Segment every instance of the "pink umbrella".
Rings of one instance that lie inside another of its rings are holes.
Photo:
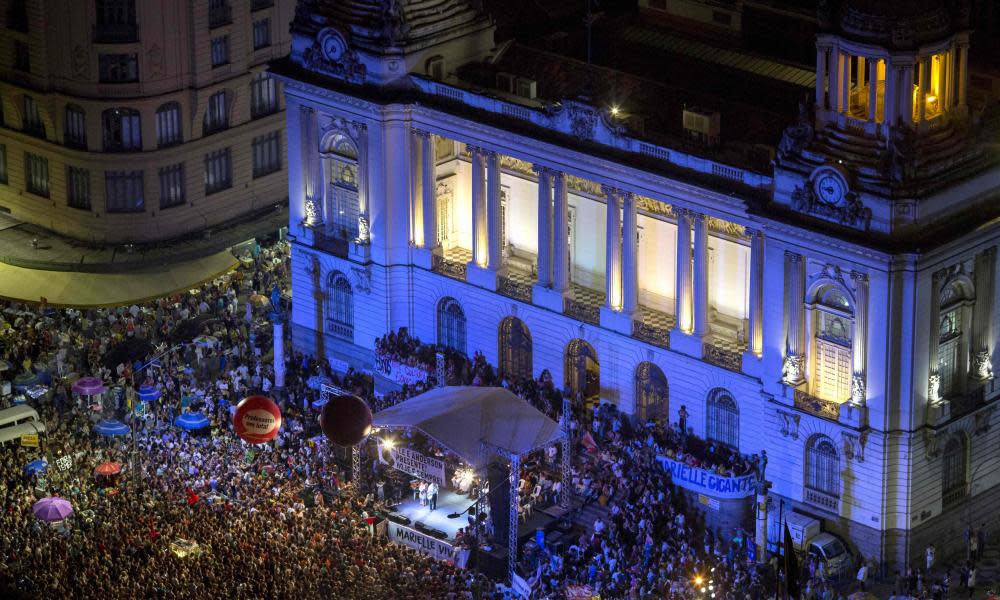
[[[36,502],[33,506],[33,512],[38,519],[48,522],[54,522],[63,520],[73,514],[73,508],[70,502],[60,497],[46,497]]]
[[[77,380],[72,386],[72,390],[73,392],[81,395],[90,396],[102,393],[106,391],[106,388],[101,380],[95,377],[85,377]]]

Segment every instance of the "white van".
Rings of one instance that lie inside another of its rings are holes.
[[[0,410],[0,428],[4,428],[40,420],[38,413],[35,409],[27,405],[18,405],[6,409]]]
[[[21,436],[25,435],[40,434],[44,434],[46,430],[43,421],[29,421],[19,425],[0,428],[0,445],[4,445],[8,443],[15,442],[19,443]]]

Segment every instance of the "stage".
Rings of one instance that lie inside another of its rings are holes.
[[[393,511],[409,518],[412,526],[420,522],[429,527],[443,532],[447,535],[449,540],[453,540],[459,528],[465,528],[468,524],[468,518],[473,511],[461,515],[454,519],[447,518],[448,514],[465,511],[473,504],[475,500],[451,490],[441,488],[439,492],[436,510],[431,511],[429,506],[421,506],[419,500],[414,500],[412,492]]]

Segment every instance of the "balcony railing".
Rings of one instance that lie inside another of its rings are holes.
[[[977,408],[985,402],[985,386],[978,386],[968,391],[964,394],[957,394],[948,398],[951,405],[951,409],[950,413],[952,418],[969,413]]]
[[[329,254],[345,259],[348,258],[350,245],[347,239],[331,235],[328,235],[318,230],[314,230],[314,247]]]
[[[44,124],[40,121],[36,122],[26,121],[23,124],[22,131],[27,134],[36,137],[43,139],[46,139],[46,132]]]
[[[212,29],[233,23],[232,22],[232,8],[227,5],[209,7],[209,28]]]
[[[444,256],[435,254],[432,258],[432,270],[438,273],[458,280],[465,281],[466,277],[466,272],[467,266],[465,262],[450,260]]]
[[[137,23],[112,23],[110,24],[98,24],[93,26],[93,41],[97,43],[131,43],[138,42],[139,39]]]
[[[838,420],[840,413],[840,404],[836,402],[827,400],[811,395],[804,391],[796,389],[794,392],[794,405],[798,408],[804,411],[817,416],[834,420]]]
[[[497,292],[502,295],[525,302],[530,303],[532,299],[532,285],[517,281],[509,277],[502,276],[498,278]]]
[[[632,335],[636,339],[665,349],[670,349],[670,329],[653,325],[638,320],[633,320]]]
[[[326,325],[327,333],[346,340],[353,341],[353,326],[328,318],[326,321]]]
[[[742,357],[740,353],[720,347],[710,343],[703,343],[703,360],[711,364],[736,372],[741,372],[742,368]]]
[[[827,493],[810,487],[806,487],[804,493],[803,498],[805,502],[834,513],[839,512],[839,497]]]
[[[252,0],[251,7],[251,11],[256,11],[272,7],[275,2],[272,0]]]
[[[564,314],[577,320],[593,325],[600,325],[600,307],[596,305],[592,305],[569,298],[564,298]]]

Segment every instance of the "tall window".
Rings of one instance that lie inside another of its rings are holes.
[[[358,152],[352,141],[345,136],[338,136],[334,141],[328,157],[329,167],[328,171],[327,212],[330,217],[327,221],[328,233],[341,239],[354,240],[359,235],[358,220],[360,209],[358,178]]]
[[[327,332],[337,337],[353,341],[353,294],[351,285],[346,276],[339,272],[332,272],[328,281],[328,290],[326,312],[326,326]]]
[[[253,22],[253,47],[255,50],[267,47],[271,45],[271,37],[270,18],[259,19]]]
[[[26,42],[19,40],[13,40],[14,58],[14,68],[24,72],[30,72],[30,50],[29,46]]]
[[[138,30],[136,20],[135,0],[96,0],[96,24],[94,30],[94,37],[96,42],[107,43],[125,43],[138,41]]]
[[[70,166],[67,169],[67,203],[69,207],[87,210],[91,209],[90,192],[90,174],[89,170]]]
[[[33,194],[44,197],[49,197],[49,177],[48,162],[47,158],[31,153],[25,153],[25,160],[26,182],[27,191]]]
[[[45,127],[38,106],[33,97],[26,95],[23,98],[23,106],[24,106],[22,127],[24,132],[36,137],[45,138],[46,136]]]
[[[669,389],[667,380],[661,369],[652,362],[644,361],[637,366],[636,373],[636,394],[635,405],[639,418],[644,422],[650,419],[658,419],[662,422],[669,419]]]
[[[229,35],[224,35],[211,39],[211,54],[212,66],[215,67],[229,63]]]
[[[106,109],[102,115],[104,138],[104,150],[108,152],[129,151],[138,151],[142,150],[140,115],[137,110],[126,108]]]
[[[6,145],[0,143],[0,184],[8,184],[7,154],[7,150]]]
[[[532,339],[529,331],[525,323],[516,317],[509,316],[502,321],[499,328],[498,342],[499,358],[499,372],[513,382],[520,378],[529,379],[533,376],[532,349]]]
[[[726,389],[716,388],[709,393],[707,403],[707,439],[724,445],[735,450],[739,448],[739,418],[737,405],[731,394]]]
[[[209,0],[209,28],[215,28],[232,23],[232,10],[227,1],[228,0]]]
[[[107,171],[105,175],[106,197],[106,213],[116,213],[139,212],[144,211],[144,184],[142,171]]]
[[[251,114],[252,118],[259,118],[273,113],[278,110],[278,105],[275,81],[265,73],[261,73],[252,79],[251,84]]]
[[[156,114],[157,142],[160,148],[167,147],[182,142],[180,114],[180,105],[176,102],[170,102],[158,107]]]
[[[177,164],[159,168],[160,206],[161,210],[180,205],[185,202],[185,191],[184,170],[183,163]]]
[[[256,178],[281,170],[280,149],[280,132],[277,131],[254,139],[252,147],[253,153],[253,177]]]
[[[833,286],[828,286],[818,292],[816,300],[815,345],[814,393],[821,398],[840,403],[851,398],[853,315],[850,303],[842,291]]]
[[[86,137],[85,112],[81,107],[71,104],[66,106],[65,139],[65,145],[72,146],[78,148],[86,149]]]
[[[227,99],[227,95],[225,91],[221,91],[214,94],[210,97],[204,118],[203,135],[208,135],[228,128],[229,125]]]
[[[137,54],[133,53],[127,53],[123,54],[99,54],[99,81],[102,83],[125,83],[138,81],[138,63]]]
[[[961,433],[955,433],[948,440],[942,454],[942,499],[944,507],[954,506],[966,497],[968,488],[967,483],[967,460],[968,450],[965,436]]]
[[[965,370],[965,351],[966,341],[963,334],[963,324],[967,312],[971,312],[972,294],[956,281],[943,288],[940,297],[940,320],[938,324],[938,354],[939,396],[945,398],[961,393]]]
[[[822,435],[817,435],[810,439],[807,447],[806,468],[807,472],[806,487],[831,497],[839,497],[840,491],[839,484],[840,478],[839,457],[836,447],[831,439]]]
[[[462,354],[466,353],[466,318],[462,309],[456,300],[449,298],[444,298],[439,302],[437,310],[437,342],[439,346],[444,346]]]
[[[206,195],[230,188],[232,184],[231,155],[229,148],[225,148],[210,153],[206,155],[204,160],[205,166],[205,191]]]

